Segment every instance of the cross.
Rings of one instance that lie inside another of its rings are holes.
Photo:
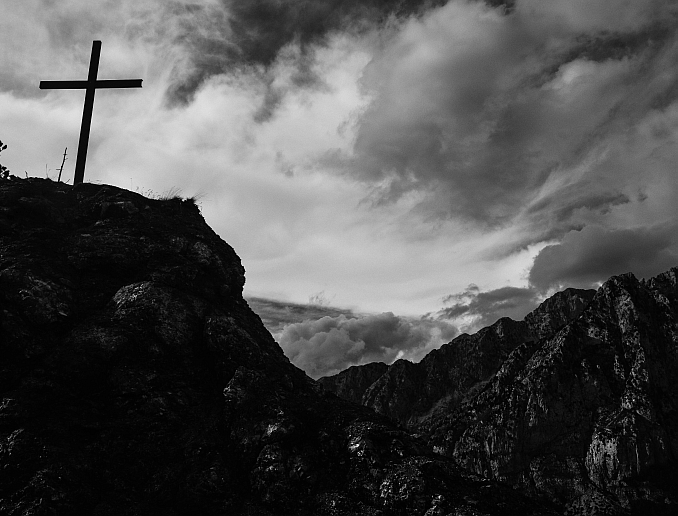
[[[130,88],[142,86],[142,79],[116,80],[97,80],[98,69],[101,47],[101,41],[93,41],[88,77],[87,81],[40,81],[40,89],[85,89],[86,92],[75,168],[74,185],[83,182],[87,150],[89,138],[95,91],[98,88]]]

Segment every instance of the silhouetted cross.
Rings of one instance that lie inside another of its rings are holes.
[[[116,80],[97,80],[97,76],[101,47],[101,41],[93,41],[92,51],[87,81],[40,81],[40,89],[85,89],[86,92],[75,169],[74,184],[82,183],[84,179],[84,173],[95,93],[96,88],[129,88],[142,86],[142,79]]]

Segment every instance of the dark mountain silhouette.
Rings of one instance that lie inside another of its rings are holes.
[[[559,514],[561,507],[461,469],[453,458],[434,453],[428,443],[370,409],[338,398],[292,365],[241,296],[245,272],[235,251],[209,228],[191,199],[153,200],[115,187],[83,183],[73,187],[47,180],[11,178],[0,182],[0,515],[90,514],[95,515],[312,515]],[[455,444],[444,431],[460,431],[441,420],[435,434],[446,450]]]
[[[453,458],[468,471],[507,484],[564,507],[567,514],[678,514],[678,267],[646,281],[629,274],[613,277],[595,291],[569,289],[552,296],[520,322],[505,318],[473,335],[461,335],[415,364],[400,360],[388,367],[371,385],[359,384],[361,395],[349,385],[350,378],[363,378],[355,368],[318,381],[328,389],[360,397],[361,403],[393,418],[428,441],[437,452]]]
[[[436,413],[446,413],[457,405],[468,395],[484,385],[499,369],[508,356],[518,345],[550,336],[579,315],[595,294],[595,290],[568,289],[549,298],[521,321],[503,318],[472,335],[464,334],[458,336],[453,341],[430,353],[417,364],[401,359],[389,366],[379,363],[353,367],[329,377],[320,378],[319,382],[327,389],[346,399],[363,404],[406,425],[416,426]]]

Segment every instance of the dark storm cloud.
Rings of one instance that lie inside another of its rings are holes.
[[[312,303],[316,301],[325,302],[323,292],[312,297],[310,304],[297,304],[256,297],[247,298],[249,306],[261,317],[268,330],[273,334],[290,360],[313,378],[334,374],[350,366],[377,361],[390,363],[397,358],[420,359],[429,351],[449,341],[459,333],[455,327],[448,323],[427,317],[419,318],[400,317],[391,313],[373,314],[354,314],[351,310]]]
[[[291,45],[298,47],[299,52],[293,56],[297,74],[291,80],[296,87],[308,87],[322,84],[322,78],[314,73],[311,66],[315,47],[324,44],[328,35],[334,32],[359,32],[383,21],[392,15],[403,16],[419,12],[443,1],[414,0],[221,0],[221,13],[212,5],[201,7],[217,17],[209,22],[210,30],[204,30],[204,16],[194,15],[192,20],[187,23],[179,37],[180,41],[188,50],[190,57],[190,68],[179,73],[169,92],[169,101],[175,103],[189,102],[199,86],[212,76],[231,73],[251,67],[261,67],[265,69],[273,64],[285,48]],[[271,110],[280,100],[281,92],[268,88],[262,109],[257,116],[259,121],[265,121]]]
[[[449,341],[458,334],[456,328],[446,323],[427,319],[412,319],[396,316],[390,312],[381,314],[350,317],[343,315],[334,317],[328,316],[315,320],[311,320],[287,325],[278,337],[280,345],[290,360],[313,378],[334,374],[350,366],[377,361],[389,363],[400,357],[418,361],[428,352]]]
[[[298,42],[303,46],[315,43],[321,43],[326,35],[332,31],[349,30],[358,30],[373,23],[382,21],[391,15],[402,16],[420,12],[427,8],[445,3],[445,0],[252,0],[245,2],[234,0],[221,0],[232,19],[231,26],[245,61],[267,65],[273,62],[281,48],[293,42]]]
[[[452,2],[417,19],[411,19],[365,70],[364,87],[375,98],[358,123],[353,155],[328,154],[327,164],[339,166],[346,173],[375,186],[382,201],[393,201],[413,190],[428,192],[423,208],[442,216],[461,217],[491,228],[511,223],[523,210],[533,227],[535,242],[555,232],[551,224],[544,224],[545,217],[562,226],[561,235],[579,223],[572,218],[583,210],[602,212],[629,200],[625,188],[632,171],[622,169],[614,178],[605,167],[605,149],[629,136],[630,129],[659,106],[669,106],[678,99],[677,36],[678,21],[675,8],[663,0],[637,7],[627,3],[539,2],[525,0],[510,10],[491,9],[480,3]]]
[[[515,320],[521,320],[531,311],[538,306],[540,301],[537,290],[530,288],[506,287],[482,292],[476,285],[472,284],[463,292],[444,297],[443,302],[450,305],[437,312],[436,317],[440,319],[447,319],[456,321],[463,317],[470,321],[464,328],[465,331],[473,331],[492,324],[502,317],[509,317]]]
[[[187,5],[175,4],[168,7],[168,12],[163,18],[163,25],[168,27],[174,44],[185,51],[185,58],[175,65],[167,94],[169,104],[184,103],[192,99],[195,92],[210,77],[224,73],[228,70],[232,71],[242,54],[233,36],[227,11],[219,6],[211,5]]]
[[[678,225],[674,224],[630,229],[608,229],[598,226],[590,225],[578,232],[572,232],[566,235],[560,244],[546,247],[537,255],[529,275],[530,284],[542,291],[552,288],[570,287],[591,288],[613,275],[632,272],[639,277],[649,278],[678,264],[678,244],[675,237]]]
[[[145,0],[96,3],[79,0],[37,0],[34,10],[43,25],[48,45],[62,50],[68,54],[61,63],[55,63],[55,70],[69,59],[86,64],[92,39],[124,38],[132,44],[139,42],[153,45],[160,58],[174,65],[166,98],[170,105],[185,104],[191,101],[199,88],[213,76],[234,76],[244,72],[258,75],[264,84],[272,81],[266,72],[289,46],[298,50],[283,57],[297,68],[290,84],[296,88],[322,86],[323,80],[313,69],[314,49],[325,44],[329,34],[340,32],[360,33],[376,26],[393,16],[401,17],[421,12],[445,0],[194,0]],[[0,78],[0,87],[29,95],[36,95],[30,84],[22,84],[27,77]],[[257,118],[263,121],[284,92],[266,87],[264,104]]]

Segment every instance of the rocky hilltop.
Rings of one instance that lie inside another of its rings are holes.
[[[598,291],[566,290],[547,300],[522,321],[503,319],[473,335],[463,335],[425,357],[419,364],[397,361],[361,393],[361,403],[398,421],[428,440],[437,452],[453,458],[468,471],[509,484],[564,507],[567,514],[657,515],[678,513],[678,267],[649,280],[639,280],[630,274],[610,278]],[[350,391],[345,379],[358,376],[358,371],[345,372],[319,381],[330,390]],[[342,390],[334,388],[343,380]]]
[[[559,514],[562,508],[550,501],[527,497],[484,476],[462,470],[452,458],[434,453],[428,444],[371,409],[337,398],[292,365],[242,297],[244,270],[235,251],[208,227],[191,199],[154,200],[112,186],[89,184],[71,186],[44,179],[0,180],[0,515],[90,514],[95,515],[454,515]],[[436,437],[447,451],[466,442],[465,466],[481,470],[488,460],[471,449],[472,435],[482,435],[484,420],[465,415],[465,429],[439,421]],[[601,414],[594,422],[598,445],[591,450],[589,463],[596,465],[615,448],[628,455],[625,443],[607,435]],[[672,404],[654,407],[655,393],[648,391],[648,402],[627,401],[662,417]],[[504,465],[502,455],[490,476],[512,479],[514,462]],[[599,479],[624,479],[626,463],[613,470],[596,470]],[[670,433],[638,443],[674,446]],[[664,420],[653,420],[646,435],[653,436]],[[641,367],[625,358],[626,376]],[[614,425],[628,420],[614,414]],[[501,449],[511,454],[512,440]],[[660,448],[650,456],[659,461]]]

